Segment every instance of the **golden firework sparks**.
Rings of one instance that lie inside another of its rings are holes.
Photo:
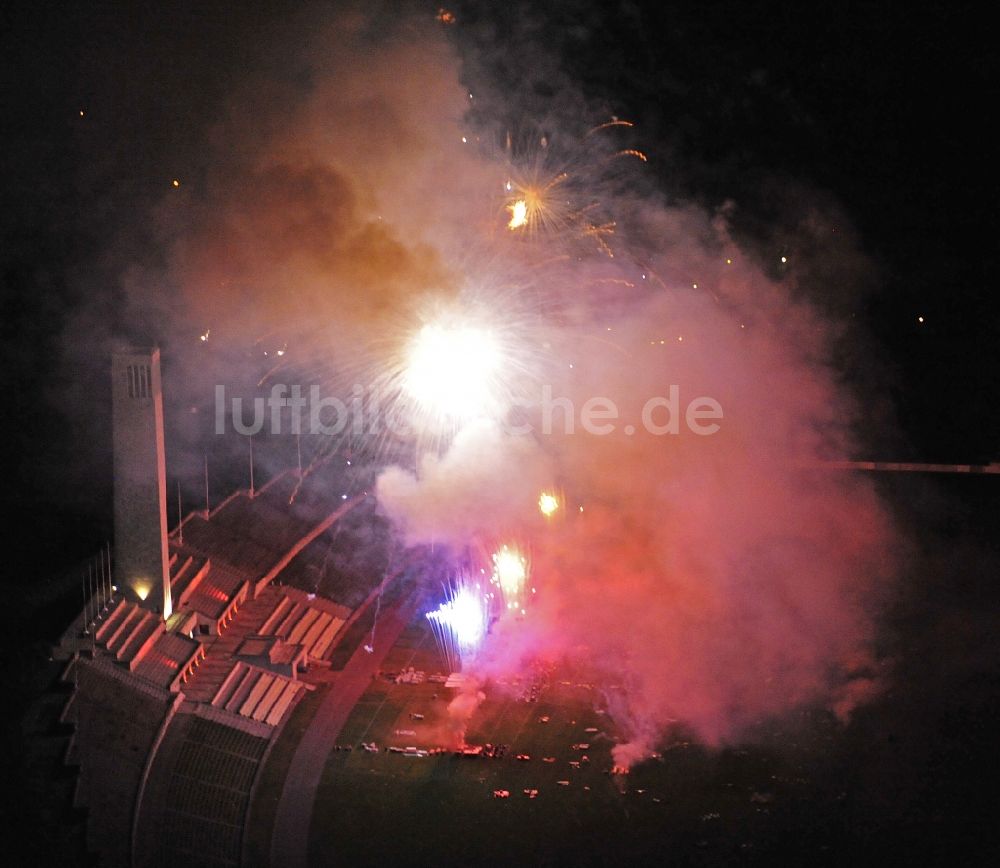
[[[507,208],[511,213],[511,217],[507,227],[513,231],[528,224],[528,213],[527,202],[523,199],[519,199]]]
[[[550,492],[543,491],[540,495],[538,501],[538,506],[542,515],[549,517],[553,515],[559,508],[559,501],[557,496]]]

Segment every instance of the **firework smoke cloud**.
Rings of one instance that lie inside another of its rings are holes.
[[[798,288],[793,263],[780,276],[732,237],[728,210],[710,213],[653,188],[640,130],[591,106],[553,71],[558,92],[547,109],[509,124],[523,107],[500,98],[505,82],[491,81],[456,46],[462,30],[427,14],[362,13],[358,7],[319,22],[313,12],[237,94],[207,133],[206,177],[167,196],[155,219],[163,257],[131,269],[124,280],[130,309],[155,311],[155,330],[167,345],[224,347],[184,372],[181,399],[252,387],[258,375],[244,366],[247,351],[279,352],[285,382],[321,383],[333,392],[375,384],[414,415],[417,461],[389,462],[377,482],[377,501],[407,542],[466,546],[517,540],[530,555],[531,583],[539,590],[526,617],[502,622],[486,640],[483,675],[519,669],[535,657],[584,656],[628,688],[628,702],[614,710],[630,740],[615,757],[626,766],[653,749],[669,721],[682,720],[709,744],[738,739],[753,722],[817,701],[848,715],[852,697],[872,695],[855,677],[869,671],[881,590],[893,571],[894,533],[885,510],[867,481],[822,470],[822,462],[852,455],[859,410],[831,362],[838,330]]]

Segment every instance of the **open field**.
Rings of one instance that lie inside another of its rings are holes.
[[[611,775],[611,749],[618,735],[602,707],[602,693],[579,672],[526,673],[517,683],[486,683],[487,698],[472,718],[467,743],[508,746],[501,758],[461,757],[451,752],[411,757],[388,748],[438,749],[452,739],[446,707],[458,690],[433,682],[396,684],[385,677],[375,679],[351,713],[324,768],[310,830],[310,864],[467,864],[471,863],[592,864],[637,860],[676,864],[760,863],[793,856],[818,864],[839,861],[831,846],[854,816],[850,799],[825,767],[820,748],[834,739],[837,725],[825,714],[805,715],[792,726],[760,733],[759,746],[713,752],[675,738],[656,757],[625,776]],[[443,672],[431,633],[419,620],[406,630],[382,666],[389,675],[412,667],[429,675]],[[376,743],[378,752],[361,749],[361,742]],[[538,698],[529,700],[534,684]]]

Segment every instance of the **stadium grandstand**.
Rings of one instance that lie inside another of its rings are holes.
[[[86,848],[101,865],[237,865],[254,780],[270,745],[296,705],[329,669],[331,655],[383,576],[367,570],[346,577],[330,566],[340,522],[356,510],[371,513],[363,485],[342,462],[328,461],[308,473],[285,471],[261,489],[236,492],[213,510],[189,513],[170,534],[166,531],[158,354],[134,349],[115,361],[116,543],[113,568],[90,584],[84,608],[54,648],[65,698],[58,720],[68,734],[62,759],[73,780],[73,806],[84,817]],[[137,390],[135,370],[145,371]]]

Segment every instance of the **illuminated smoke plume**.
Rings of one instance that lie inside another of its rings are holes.
[[[345,3],[340,12],[310,10],[275,28],[268,41],[254,47],[256,57],[205,132],[204,153],[196,155],[203,173],[170,190],[157,209],[150,230],[161,248],[145,261],[130,264],[123,277],[127,312],[122,318],[129,333],[165,344],[180,372],[171,388],[180,407],[210,395],[215,383],[226,383],[231,394],[251,394],[262,372],[273,366],[271,382],[313,382],[344,395],[354,383],[370,387],[385,356],[400,352],[398,335],[414,322],[423,305],[453,300],[466,281],[451,256],[464,242],[456,232],[469,215],[458,203],[489,201],[478,160],[462,136],[469,95],[456,76],[457,57],[431,16],[386,15],[375,21]]]
[[[465,734],[472,717],[486,698],[485,694],[474,680],[468,680],[447,706],[450,746],[461,747],[465,745]]]
[[[517,669],[531,656],[585,655],[630,690],[619,722],[630,738],[615,758],[627,765],[649,752],[669,720],[683,720],[710,744],[739,738],[749,724],[805,703],[828,703],[842,713],[871,690],[849,681],[873,643],[881,586],[891,574],[894,536],[885,512],[867,480],[817,469],[821,461],[851,456],[857,408],[831,362],[838,333],[796,286],[794,260],[782,278],[731,238],[729,215],[666,202],[660,194],[627,192],[615,179],[645,169],[618,125],[589,134],[603,119],[563,131],[550,116],[527,169],[507,187],[520,154],[504,146],[503,135],[465,119],[471,100],[448,28],[425,14],[370,21],[360,13],[345,13],[332,23],[296,30],[306,47],[277,52],[234,98],[208,134],[206,179],[172,192],[156,216],[164,263],[132,269],[125,281],[130,301],[177,350],[185,390],[204,395],[224,376],[247,379],[246,353],[281,348],[298,376],[342,385],[375,381],[403,352],[428,306],[473,304],[507,334],[520,333],[518,406],[510,417],[467,418],[411,467],[388,467],[377,484],[379,503],[409,542],[525,541],[538,593],[528,617],[491,634],[491,667]],[[595,397],[613,400],[619,415],[608,435],[583,431],[579,413]],[[716,434],[695,434],[684,416],[691,401],[707,396],[724,411]],[[651,420],[669,433],[653,434],[641,422],[644,405],[662,399]],[[543,516],[538,493],[559,490],[559,510]],[[442,397],[421,380],[418,398]],[[531,434],[512,434],[505,421],[531,427]],[[211,368],[198,353],[219,346]],[[810,226],[818,238],[824,219],[816,213]],[[459,702],[462,720],[476,696]],[[497,104],[494,117],[519,109]],[[548,213],[538,197],[554,197]]]

